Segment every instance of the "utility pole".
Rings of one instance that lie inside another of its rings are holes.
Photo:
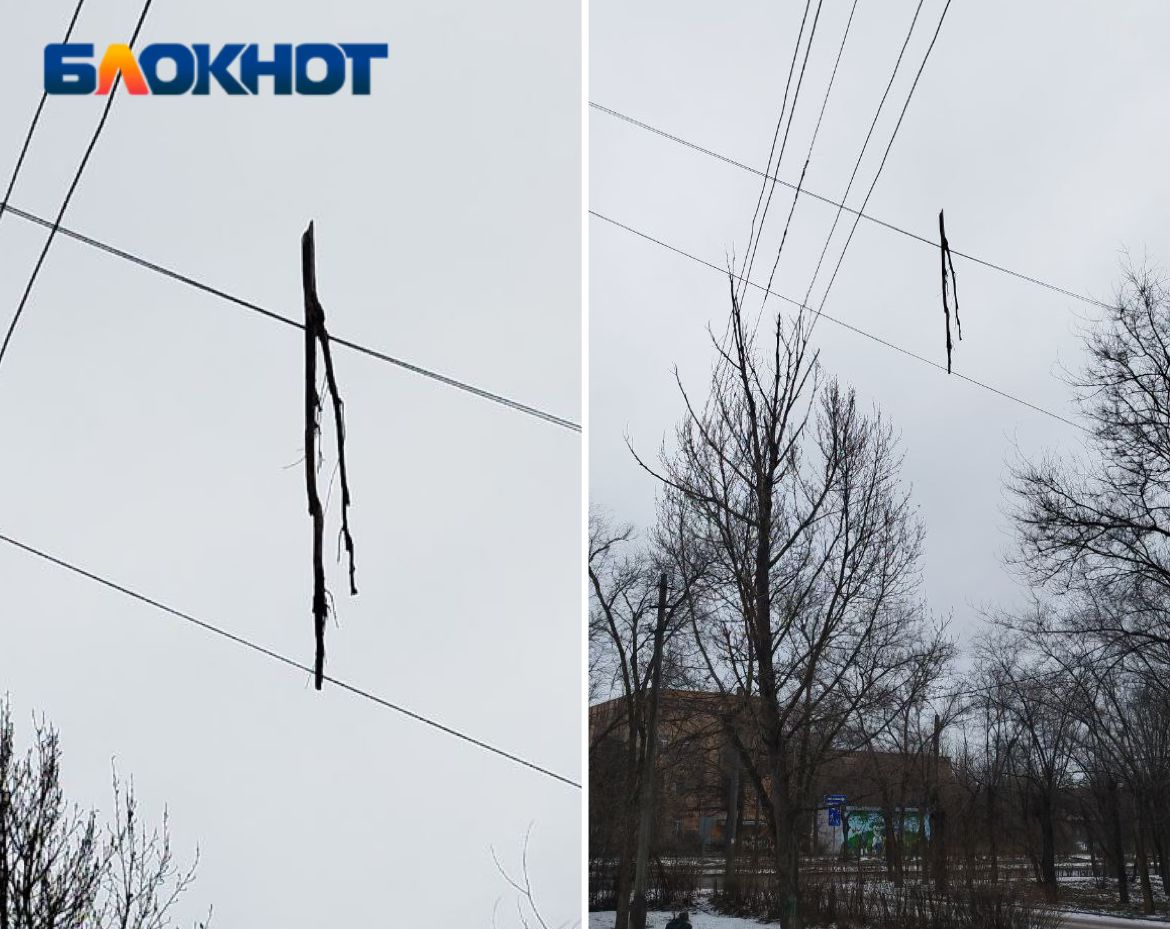
[[[654,786],[656,778],[657,724],[663,648],[666,620],[666,601],[667,579],[664,572],[659,579],[657,614],[652,661],[651,687],[647,703],[645,728],[646,734],[646,745],[641,778],[640,817],[635,859],[635,877],[630,915],[631,929],[646,929],[647,907],[646,894],[649,860],[649,849],[655,816]]]

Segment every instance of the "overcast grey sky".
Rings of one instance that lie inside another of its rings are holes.
[[[954,0],[866,213],[936,239],[938,210],[944,207],[950,246],[1099,299],[1114,293],[1124,249],[1164,267],[1170,243],[1167,224],[1170,63],[1165,54],[1170,8],[1164,1]],[[1011,450],[1074,452],[1081,446],[1076,430],[824,322],[816,331],[824,364],[886,413],[904,438],[905,472],[927,528],[923,589],[934,611],[954,614],[954,629],[965,634],[977,628],[979,605],[1011,602],[1021,594],[999,559],[1011,540],[1000,488]],[[681,416],[681,402],[670,371],[676,362],[688,389],[704,393],[713,356],[704,327],[727,318],[726,278],[595,219],[590,225],[590,494],[618,517],[645,526],[653,517],[654,481],[637,469],[622,441],[625,429],[638,449],[651,455]],[[590,99],[756,167],[764,168],[804,3],[705,4],[688,0],[649,0],[635,5],[596,1],[591,8]],[[590,116],[590,207],[717,264],[744,250],[760,179],[595,111]],[[955,369],[1066,416],[1072,411],[1058,365],[1079,362],[1078,321],[1092,315],[1093,307],[956,258],[964,339],[955,350]],[[862,221],[824,311],[945,365],[938,250]],[[836,200],[844,188],[914,12],[915,0],[860,0],[805,185]],[[851,3],[826,0],[781,177],[797,181]],[[773,288],[802,299],[835,209],[801,197]],[[849,202],[854,207],[863,199],[946,0],[927,1]],[[755,276],[765,279],[793,194],[778,187]],[[849,226],[844,220],[829,254],[830,272]],[[770,313],[792,308],[772,299]]]
[[[155,1],[141,42],[388,41],[370,98],[134,98],[121,93],[65,224],[293,316],[301,313],[299,236],[316,219],[319,289],[333,332],[575,420],[580,418],[580,15],[576,3],[335,0],[326,4]],[[532,820],[532,878],[549,917],[559,922],[578,913],[580,793],[332,688],[315,694],[309,679],[14,551],[0,547],[0,689],[11,694],[19,723],[42,711],[62,730],[67,788],[76,800],[108,807],[110,757],[135,778],[144,809],[155,816],[169,803],[176,846],[185,856],[198,842],[203,863],[184,915],[215,904],[217,926],[487,925],[496,897],[505,895],[501,927],[515,914],[488,847],[514,867]],[[61,237],[56,241],[0,374],[0,529],[309,663],[312,654],[310,536],[301,455],[301,334]],[[345,598],[342,568],[330,567],[341,627],[328,629],[328,672],[580,779],[580,436],[338,348],[334,354],[346,407],[360,597]],[[6,178],[40,93],[42,47],[61,38],[74,2],[56,0],[8,10],[1,96],[0,175]],[[54,214],[105,100],[52,98],[13,202],[42,215]],[[45,233],[11,215],[0,221],[0,319],[7,323]],[[139,12],[134,0],[88,0],[74,40],[124,42]]]

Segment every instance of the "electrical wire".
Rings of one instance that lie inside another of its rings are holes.
[[[805,179],[821,127],[856,11],[858,0],[853,0],[846,26],[837,53],[811,139],[806,157],[785,224],[774,262],[766,286],[770,290],[775,277],[797,205],[799,201]],[[767,301],[767,290],[763,299]]]
[[[834,219],[819,256],[804,299],[807,304],[817,280],[826,254],[835,233],[846,202],[850,193],[890,92],[895,81],[907,48],[910,42],[923,5],[924,0],[919,0],[904,40],[902,44],[889,79],[881,97],[854,165],[845,189],[840,199],[842,204],[835,213]]]
[[[883,171],[895,140],[926,65],[934,48],[947,14],[951,6],[952,0],[947,0],[932,38],[917,72],[872,182],[858,213],[864,211]],[[840,270],[859,223],[861,216],[855,216],[849,235],[840,254],[832,276],[819,304],[818,313],[823,309]]]
[[[591,215],[629,233],[722,274],[728,275],[728,269],[715,264],[623,223],[595,210],[590,210]],[[1077,429],[1090,432],[1085,426],[1029,401],[954,370],[952,376]],[[821,311],[820,316],[825,319],[868,339],[945,373],[947,367],[877,335]],[[769,294],[804,310],[812,310],[801,301],[770,290]],[[748,286],[763,290],[764,286],[752,281],[742,281]]]
[[[101,117],[81,160],[33,269],[0,348],[0,365],[1,367],[16,327],[23,314],[34,286],[65,213],[104,128],[122,80],[120,70],[116,76],[107,98]],[[146,0],[143,6],[128,45],[131,50],[137,41],[153,0]]]
[[[763,171],[720,152],[705,147],[699,144],[596,102],[589,101],[590,108],[735,168],[769,179],[793,191],[799,189],[796,184]],[[953,255],[987,268],[1099,308],[1110,309],[1109,304],[978,256],[952,248]],[[806,188],[801,188],[802,195],[864,219],[878,226],[907,237],[937,250],[940,246],[939,242],[878,217],[852,208],[843,203]]]
[[[353,341],[331,334],[330,342],[444,384],[580,434],[582,428],[578,423],[498,394]],[[62,235],[233,304],[256,313],[272,321],[303,330],[304,326],[302,322],[189,276],[146,259],[66,227],[57,225],[57,231]],[[43,226],[52,226],[51,221],[12,205],[8,205],[8,211],[19,218]]]
[[[768,157],[767,169],[752,218],[742,275],[750,278],[769,207],[777,185],[774,180],[769,187],[768,178],[772,171],[772,161],[787,107],[791,84],[812,0],[807,0],[794,47],[781,106]],[[792,103],[779,154],[776,159],[776,173],[778,174],[784,155],[813,39],[823,3],[819,1]],[[763,200],[767,190],[767,202]]]
[[[0,201],[0,219],[3,218],[6,203],[10,200],[33,137],[49,95],[46,89],[41,97],[24,140],[2,201]],[[61,44],[68,44],[85,0],[78,0]]]
[[[311,668],[259,644],[102,576],[4,534],[0,532],[0,541],[26,553],[191,624],[284,665],[311,675]],[[580,790],[580,783],[540,765],[472,736],[449,725],[437,721],[342,680],[325,674],[324,679],[341,689],[428,726],[467,743]]]

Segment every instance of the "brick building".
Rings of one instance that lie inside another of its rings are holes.
[[[717,851],[724,846],[729,807],[737,809],[740,847],[768,841],[768,828],[756,791],[745,776],[737,776],[738,760],[727,734],[743,698],[711,692],[665,690],[660,698],[655,847],[660,853],[701,854]],[[819,798],[816,811],[809,810],[803,846],[806,854],[825,855],[851,854],[880,856],[887,836],[886,821],[901,822],[903,848],[910,850],[930,828],[930,817],[919,817],[919,809],[925,806],[933,765],[928,757],[879,752],[842,750],[833,753],[821,766],[814,794]],[[614,853],[629,815],[622,803],[635,753],[627,732],[625,706],[620,698],[590,706],[590,854],[603,857]],[[945,799],[953,779],[949,761],[942,757],[939,764],[940,795]],[[730,793],[738,785],[739,801],[733,806]]]

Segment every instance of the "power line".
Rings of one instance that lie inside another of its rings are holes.
[[[842,205],[847,200],[870,142],[898,73],[907,48],[911,40],[924,0],[920,0],[917,5],[905,39],[901,47],[888,82],[883,92],[852,170],[844,192],[841,196]],[[807,304],[814,287],[844,208],[839,205],[819,256],[804,299]],[[798,184],[797,199],[800,194]]]
[[[209,284],[63,226],[57,226],[57,231],[62,235],[256,313],[270,320],[303,330],[304,326],[302,322],[235,295]],[[581,426],[575,422],[396,357],[356,342],[331,334],[331,342],[409,371],[575,432],[581,432]],[[24,220],[47,227],[54,225],[48,220],[12,205],[7,205],[7,211]]]
[[[741,170],[766,178],[794,191],[798,189],[796,184],[773,175],[726,155],[596,102],[589,101],[591,108],[643,130]],[[952,254],[979,265],[1103,309],[1110,309],[1109,304],[1004,266],[989,260],[952,248]],[[865,213],[807,188],[801,188],[802,195],[843,210],[893,232],[900,234],[937,250],[939,246],[938,242],[870,214]]]
[[[32,139],[49,95],[46,89],[42,95],[35,111],[12,173],[2,202],[0,202],[0,219],[2,219],[5,209],[5,203],[10,200],[24,161],[30,147]],[[68,44],[85,0],[78,0],[64,37],[61,43]]]
[[[100,119],[77,169],[31,274],[0,348],[0,364],[1,366],[16,327],[24,311],[33,288],[69,204],[80,182],[81,178],[106,123],[122,79],[121,71],[118,71],[111,87]],[[145,0],[137,22],[128,45],[132,50],[138,38],[153,0]]]
[[[591,215],[610,224],[674,253],[725,275],[729,273],[726,269],[594,210],[589,210]],[[1088,432],[1086,427],[1043,407],[981,381],[955,371],[950,375],[1077,429]],[[821,311],[821,317],[870,340],[946,373],[947,367],[877,335]],[[805,303],[769,289],[768,295],[774,296],[803,310],[812,310]],[[744,281],[736,275],[732,275],[747,285],[764,291],[764,286],[752,281]]]
[[[747,251],[742,274],[744,278],[750,278],[753,269],[754,260],[762,235],[768,211],[776,186],[775,181],[770,186],[765,178],[760,191],[752,219]],[[823,2],[819,0],[792,102],[792,108],[788,112],[788,122],[776,161],[777,174],[783,159],[812,45]],[[807,0],[793,51],[793,56],[786,83],[782,105],[770,149],[767,167],[770,174],[772,161],[788,101],[788,96],[810,6],[812,0]],[[759,211],[762,202],[764,212]],[[767,201],[763,200],[767,190]],[[757,217],[760,225],[757,230]]]
[[[893,145],[920,79],[935,45],[952,0],[947,0],[939,19],[938,24],[915,77],[872,182],[858,213],[865,209],[882,173]],[[832,276],[822,297],[819,308],[823,309],[843,263],[846,253],[852,241],[860,220],[860,215],[856,215],[849,235],[840,254]]]
[[[0,541],[31,555],[189,623],[284,665],[311,675],[311,668],[272,650],[106,578],[6,535],[0,532]],[[324,679],[348,692],[417,721],[458,739],[568,785],[580,789],[580,783],[533,762],[469,735],[459,730],[413,711],[344,681],[325,674]]]
[[[827,107],[858,4],[858,0],[853,0],[849,15],[824,96],[798,183],[777,251],[776,257],[766,286],[771,288],[777,270],[799,198]]]

